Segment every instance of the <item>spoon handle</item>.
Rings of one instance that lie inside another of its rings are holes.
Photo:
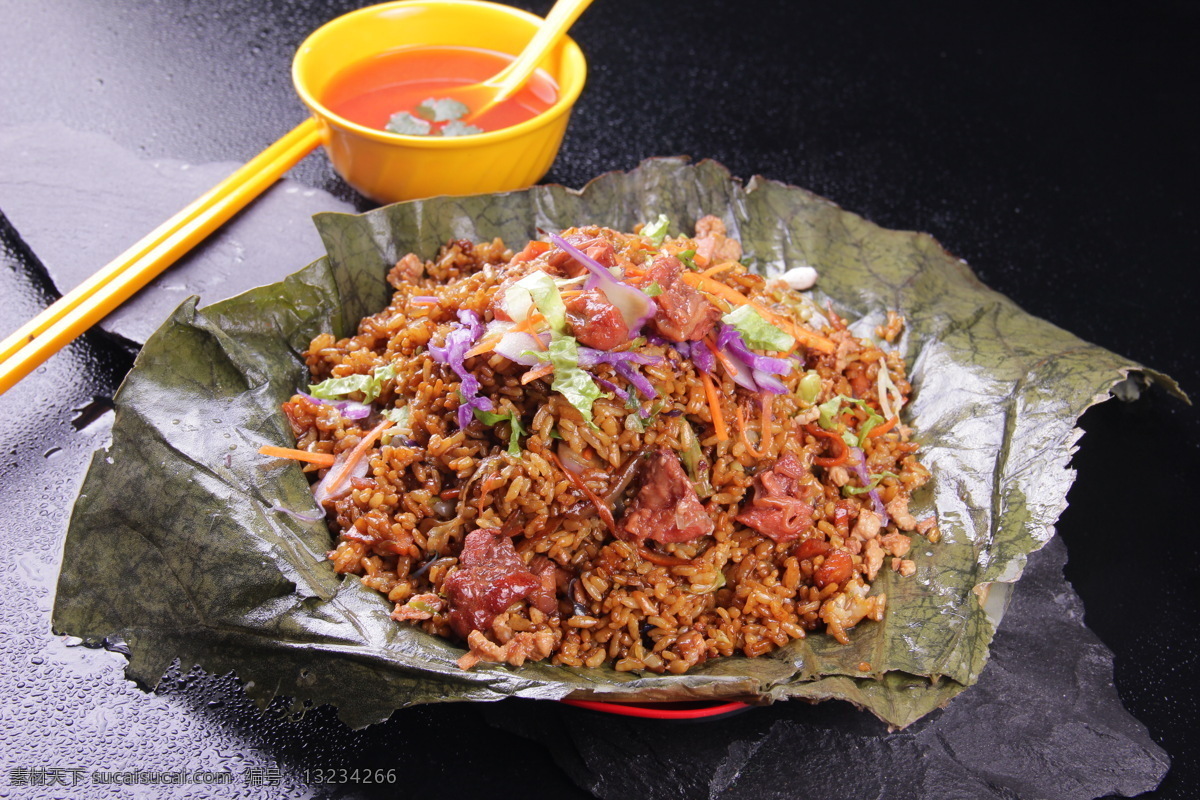
[[[486,83],[499,87],[491,104],[505,100],[521,87],[536,68],[548,50],[567,31],[593,0],[558,0],[555,4],[530,42],[510,65]]]

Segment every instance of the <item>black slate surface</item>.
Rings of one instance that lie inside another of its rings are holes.
[[[1200,390],[1200,356],[1194,346],[1195,264],[1200,263],[1200,196],[1194,190],[1200,132],[1194,101],[1196,5],[1177,0],[1136,7],[1116,3],[1052,2],[1029,8],[927,1],[855,5],[756,0],[734,3],[598,1],[575,31],[592,70],[563,151],[547,179],[577,186],[608,169],[630,169],[646,156],[684,154],[718,159],[743,179],[757,173],[811,189],[885,226],[931,232],[995,289],[1079,336],[1169,373],[1195,398]],[[69,647],[48,631],[49,608],[67,514],[90,454],[106,438],[105,404],[133,359],[125,343],[94,332],[80,339],[0,399],[0,768],[0,797],[250,797],[471,795],[587,797],[544,747],[488,724],[501,711],[510,721],[552,713],[577,735],[593,726],[589,712],[515,704],[413,709],[366,731],[346,732],[325,708],[291,720],[250,708],[233,679],[194,674],[185,665],[151,697],[122,679],[120,655]],[[0,0],[0,129],[53,124],[105,137],[141,159],[202,165],[243,161],[304,118],[287,79],[291,53],[308,31],[359,2],[252,0],[22,3]],[[1200,605],[1200,547],[1188,485],[1200,472],[1200,425],[1195,410],[1157,392],[1134,404],[1105,403],[1084,415],[1076,484],[1058,528],[1068,550],[1067,577],[1082,597],[1085,622],[1113,652],[1118,698],[1172,758],[1171,770],[1150,798],[1190,798],[1200,778],[1197,735],[1200,628],[1191,623]],[[0,333],[11,331],[56,293],[38,256],[9,220],[29,210],[4,202],[0,208]],[[88,792],[15,785],[13,770],[39,767],[230,771],[240,782],[217,789],[88,785]],[[881,745],[874,752],[897,760],[910,732],[881,740],[858,713],[830,706],[757,710],[721,722],[679,726],[701,748],[712,725],[802,729],[817,742],[832,728]],[[804,769],[792,750],[780,747],[772,769],[759,760],[775,747],[769,734],[752,757],[744,744],[722,775],[731,797],[744,790],[794,797],[844,796],[833,784],[812,793],[802,781],[828,762]],[[304,769],[400,766],[405,786],[326,788]],[[1009,797],[1074,796],[1094,760],[1054,761],[1061,782],[1012,790]],[[319,155],[293,170],[291,179],[362,208]],[[984,708],[971,723],[1021,726],[1037,717],[1037,709]],[[930,758],[923,762],[932,789],[959,787],[959,774]],[[75,225],[65,221],[51,242],[64,253],[80,242]],[[1011,617],[1001,629],[993,666],[1005,663],[1005,642],[1030,632],[1011,630]],[[957,751],[977,766],[1001,763],[974,743]],[[1110,777],[1112,791],[1130,791],[1117,764]],[[1040,677],[1069,686],[1064,674],[1047,668]],[[129,243],[145,232],[130,224]]]

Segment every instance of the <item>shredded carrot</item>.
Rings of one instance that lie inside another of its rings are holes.
[[[550,243],[539,240],[531,240],[522,251],[514,255],[510,263],[515,264],[525,263],[548,251],[551,247]]]
[[[545,321],[544,316],[539,312],[534,311],[527,316],[526,319],[516,324],[511,330],[513,332],[524,332],[530,330],[538,324]]]
[[[381,423],[367,433],[353,449],[339,467],[335,466],[337,473],[329,479],[328,490],[331,494],[337,490],[355,466],[364,456],[381,434],[389,427],[395,423],[389,419],[384,419]]]
[[[765,453],[758,450],[751,444],[747,435],[745,419],[741,405],[735,405],[735,415],[739,430],[739,437],[745,448],[754,459],[761,459]]]
[[[565,300],[566,299],[577,296],[583,294],[585,290],[572,289],[574,290],[560,290],[560,298]]]
[[[616,536],[617,530],[616,523],[612,511],[583,481],[578,475],[565,468],[556,453],[552,451],[546,451],[550,458],[567,477],[585,496],[594,506],[602,520],[606,525],[611,533]]]
[[[325,453],[315,453],[298,449],[265,445],[259,448],[260,454],[269,456],[313,463],[321,467],[331,467],[337,459],[334,455]]]
[[[700,375],[718,441],[726,441],[728,437],[728,430],[722,413],[718,396],[711,376],[705,372],[701,372]]]
[[[490,352],[497,346],[502,336],[493,336],[481,342],[469,350],[464,354],[464,358],[468,358]]]
[[[533,368],[524,373],[519,381],[524,385],[553,372],[555,368],[553,364],[546,364],[541,366]]]
[[[733,377],[738,374],[738,370],[731,360],[729,356],[717,348],[710,335],[703,340],[705,344],[715,358],[722,366],[729,375]]]
[[[734,261],[726,261],[718,264],[703,271],[701,275],[706,278],[710,278],[714,275],[720,272],[738,265],[738,262]]]
[[[837,346],[830,340],[815,332],[794,323],[785,317],[746,297],[736,290],[701,273],[684,272],[681,277],[688,285],[737,305],[749,305],[757,311],[765,318],[791,334],[798,343],[825,353],[833,353]]]
[[[884,423],[868,431],[867,438],[876,438],[885,434],[895,427],[898,422],[898,416],[893,416]]]
[[[835,445],[837,452],[833,457],[813,457],[813,463],[819,466],[828,468],[848,463],[850,451],[847,445],[838,434],[820,428],[810,422],[804,429],[811,435],[819,439],[823,439]]]

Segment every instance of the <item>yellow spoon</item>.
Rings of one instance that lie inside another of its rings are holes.
[[[444,91],[446,95],[464,104],[471,110],[462,118],[466,121],[478,118],[488,110],[512,96],[524,85],[545,56],[557,43],[593,0],[558,0],[548,14],[537,32],[517,58],[497,74],[482,82]]]

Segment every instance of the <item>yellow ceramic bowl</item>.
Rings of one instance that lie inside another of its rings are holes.
[[[535,183],[548,171],[557,155],[573,106],[586,80],[586,61],[578,46],[566,36],[540,64],[558,85],[558,98],[553,106],[532,119],[507,128],[469,136],[444,138],[401,135],[361,126],[331,112],[321,100],[331,79],[346,67],[378,54],[411,45],[454,45],[480,48],[517,55],[533,36],[542,19],[510,6],[474,0],[402,0],[360,9],[337,18],[313,32],[297,50],[292,71],[296,91],[322,126],[323,143],[336,171],[359,192],[376,201],[386,203],[444,194],[462,195],[523,189]]]

